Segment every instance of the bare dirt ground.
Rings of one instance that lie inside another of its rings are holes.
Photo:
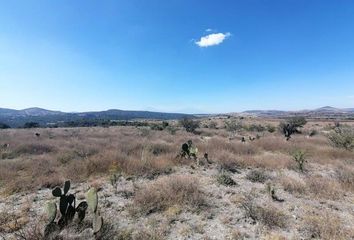
[[[236,119],[243,127],[234,131],[225,128],[225,122],[233,119],[203,119],[197,134],[189,133],[170,121],[169,128],[161,131],[131,127],[48,129],[13,129],[0,131],[1,154],[0,159],[0,239],[43,239],[43,232],[46,224],[44,209],[47,201],[56,201],[51,192],[55,186],[62,186],[65,180],[71,179],[71,193],[75,194],[78,203],[85,199],[85,193],[91,187],[98,189],[99,208],[104,219],[104,226],[101,234],[94,237],[85,231],[90,225],[92,216],[88,215],[82,224],[77,223],[77,219],[62,230],[59,237],[63,239],[291,239],[354,239],[354,151],[333,147],[328,140],[327,134],[333,131],[334,123],[325,121],[308,122],[300,134],[296,134],[288,142],[277,130],[279,120],[249,119]],[[176,158],[182,144],[190,139],[198,149],[198,160]],[[293,153],[300,150],[305,152],[304,170],[300,170]],[[207,151],[208,162],[203,156]],[[243,136],[247,142],[240,142]]]

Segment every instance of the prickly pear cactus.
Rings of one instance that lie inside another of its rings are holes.
[[[190,151],[189,149],[190,153],[191,154],[197,155],[198,153],[198,148],[196,147],[190,147]]]
[[[61,218],[59,219],[58,224],[60,228],[64,228],[67,224],[73,220],[75,216],[76,210],[75,206],[76,204],[75,196],[72,194],[68,194],[70,187],[71,184],[69,180],[64,182],[63,192],[61,188],[57,187],[52,191],[52,196],[60,198],[59,203],[59,210],[61,214]]]
[[[53,221],[55,220],[57,213],[57,207],[55,202],[47,202],[45,206],[45,211],[48,223],[47,224],[44,230],[44,235],[45,239],[51,239],[51,235],[52,237],[59,229],[58,225]]]
[[[64,190],[63,188],[64,192],[64,194],[65,196],[68,192],[70,188],[70,184],[71,185],[70,181],[66,181],[64,184]]]
[[[54,222],[55,219],[57,214],[57,206],[55,202],[47,202],[45,207],[45,211],[48,223],[49,224],[53,222]]]
[[[88,207],[93,214],[93,220],[92,224],[93,228],[93,233],[96,234],[101,230],[103,223],[103,219],[99,212],[97,208],[98,204],[98,198],[97,191],[95,188],[91,188],[87,193],[86,195],[87,203]]]
[[[87,208],[88,208],[88,205],[86,201],[84,201],[80,203],[76,209],[76,211],[78,214],[79,223],[80,222],[82,222],[85,217]]]
[[[88,208],[94,213],[96,212],[98,203],[98,199],[97,190],[94,188],[92,188],[87,192],[86,197],[88,205]]]
[[[103,224],[103,219],[99,214],[98,212],[94,214],[93,221],[93,230],[94,234],[98,233],[101,229]]]

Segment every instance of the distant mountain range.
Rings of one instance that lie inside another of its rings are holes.
[[[296,116],[303,116],[309,118],[354,118],[354,108],[335,108],[330,106],[327,106],[323,107],[311,110],[290,111],[270,110],[253,110],[245,111],[240,114],[245,115],[251,115],[261,117],[273,117],[278,118]]]
[[[113,109],[105,111],[89,112],[70,113],[58,111],[53,111],[40,108],[31,108],[19,110],[0,108],[0,123],[4,123],[12,127],[22,127],[27,122],[36,122],[43,126],[49,126],[62,123],[74,121],[115,120],[135,120],[150,119],[165,120],[180,119],[186,117],[206,117],[213,116],[213,114],[195,114],[195,115],[179,113],[169,113],[145,111],[130,111]],[[339,118],[354,118],[354,108],[345,108],[343,109],[326,106],[312,110],[290,111],[268,110],[250,110],[239,113],[235,113],[235,115],[242,116],[251,116],[271,118],[284,118],[294,116],[303,116],[307,118],[328,118],[332,119]]]
[[[55,124],[63,122],[78,121],[82,121],[83,120],[87,121],[94,120],[124,120],[147,119],[169,120],[174,119],[180,119],[186,117],[193,117],[193,115],[184,114],[180,113],[165,113],[161,112],[139,111],[129,111],[113,109],[105,111],[89,112],[69,113],[58,111],[53,111],[40,108],[31,108],[20,110],[8,109],[4,108],[0,108],[0,123],[4,123],[12,127],[19,127],[23,126],[27,122],[37,122],[42,126],[46,126]]]

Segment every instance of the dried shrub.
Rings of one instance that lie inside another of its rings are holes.
[[[33,144],[26,144],[18,146],[14,151],[14,154],[18,156],[18,155],[22,155],[26,154],[31,155],[39,155],[41,154],[53,152],[55,149],[53,146],[44,144],[35,144],[31,143]]]
[[[277,228],[275,227],[285,228],[287,225],[287,220],[288,218],[286,214],[282,211],[271,205],[266,206],[262,205],[262,206],[259,204],[255,202],[255,195],[251,193],[252,194],[249,194],[245,195],[243,199],[241,199],[240,204],[244,211],[245,211],[246,217],[250,217],[253,221],[262,223],[264,225],[270,228]]]
[[[311,176],[306,179],[306,185],[309,191],[309,193],[316,197],[326,199],[332,199],[334,200],[339,199],[342,194],[343,193],[339,190],[341,189],[339,183],[332,179],[327,178],[319,176]]]
[[[309,238],[313,238],[327,240],[332,240],[334,239],[339,240],[352,239],[353,235],[352,231],[344,228],[341,220],[338,215],[331,213],[328,211],[322,211],[320,212],[314,212],[316,213],[311,212],[305,215],[303,222],[303,230]]]
[[[282,185],[284,190],[290,193],[295,194],[304,194],[306,191],[306,184],[302,181],[300,181],[291,177],[282,177],[280,180],[281,185]]]
[[[270,179],[270,177],[266,171],[262,169],[253,169],[255,170],[252,170],[246,175],[246,179],[250,180],[252,182],[256,182],[263,183],[269,179]]]
[[[193,209],[196,209],[200,207],[205,203],[204,198],[202,193],[197,179],[192,177],[186,176],[179,175],[175,176],[163,177],[152,183],[145,186],[137,191],[134,197],[133,201],[133,205],[137,213],[144,214],[149,214],[158,211],[164,211],[170,207],[176,205]]]
[[[230,175],[224,173],[217,175],[217,182],[222,185],[227,186],[232,186],[236,185],[236,182],[232,179]]]
[[[354,168],[349,166],[346,166],[342,165],[336,169],[336,176],[338,180],[345,190],[348,190],[354,192]]]

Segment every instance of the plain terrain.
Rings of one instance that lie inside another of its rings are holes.
[[[354,239],[354,152],[332,146],[327,136],[334,128],[334,122],[324,120],[308,121],[300,134],[293,135],[288,142],[278,130],[279,119],[235,118],[203,118],[196,134],[187,132],[174,121],[168,121],[169,126],[163,130],[153,130],[148,127],[111,127],[39,129],[14,129],[0,130],[0,229],[0,239],[40,239],[45,224],[42,219],[45,202],[53,199],[51,188],[62,185],[65,180],[70,179],[73,186],[71,191],[80,200],[91,185],[99,189],[100,207],[106,228],[104,239]],[[198,150],[198,160],[177,157],[183,144],[191,139]],[[304,167],[303,172],[293,157],[299,151],[304,153]],[[234,121],[243,126],[229,130],[224,123]],[[67,239],[78,229],[67,229]],[[353,122],[347,121],[346,125],[353,127]],[[208,160],[204,158],[204,153],[208,153]],[[247,142],[241,141],[243,136]]]

